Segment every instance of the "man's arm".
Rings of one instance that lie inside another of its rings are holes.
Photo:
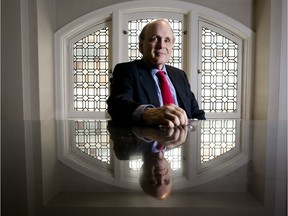
[[[136,103],[133,99],[135,89],[135,78],[133,77],[133,73],[131,73],[131,68],[129,68],[128,64],[119,64],[115,66],[113,73],[113,77],[111,80],[111,92],[109,97],[107,101],[108,107],[108,112],[114,121],[121,122],[129,124],[132,123],[132,114],[141,103]]]

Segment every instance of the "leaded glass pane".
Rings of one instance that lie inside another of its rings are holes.
[[[199,162],[204,163],[210,161],[226,153],[236,147],[236,120],[213,120],[207,121],[209,120],[206,121],[202,121],[201,124],[202,124],[201,129],[201,148],[200,152],[201,156],[201,161]]]
[[[143,27],[148,23],[156,19],[136,19],[138,20],[133,20],[128,22],[128,57],[129,61],[132,61],[136,59],[141,59],[142,55],[139,51],[138,46],[139,41],[138,37]],[[182,28],[182,22],[177,20],[167,19],[171,26],[173,30],[175,38],[175,41],[172,54],[170,59],[167,64],[180,68],[182,67],[182,36],[183,32]]]
[[[104,28],[99,30],[82,38],[82,39],[74,43],[73,50],[74,72],[74,111],[100,111],[105,112],[107,108],[106,102],[109,93],[108,88],[108,79],[109,66],[108,62],[109,54],[108,56],[109,42],[109,31],[108,26]]]
[[[135,160],[130,160],[129,163],[129,168],[134,171],[139,171],[141,168],[143,164],[143,163],[142,159],[139,159]]]
[[[166,151],[164,154],[165,157],[170,164],[171,165],[171,169],[173,170],[177,170],[181,169],[181,164],[182,158],[181,160],[182,154],[182,148],[180,147],[176,148],[175,148],[169,151]]]
[[[100,161],[105,163],[110,164],[110,138],[109,134],[107,130],[107,121],[105,120],[83,120],[75,121],[75,134],[76,148],[88,155]]]
[[[237,96],[238,80],[238,44],[234,42],[228,38],[214,31],[204,27],[202,27],[202,66],[201,99],[202,107],[206,112],[229,113],[233,113],[237,112],[237,104],[238,100]]]

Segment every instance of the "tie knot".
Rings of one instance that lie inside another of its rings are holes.
[[[164,71],[159,70],[156,74],[159,78],[159,76],[163,77],[164,75]]]
[[[157,144],[156,147],[156,149],[160,151],[164,150],[165,146],[164,144]]]

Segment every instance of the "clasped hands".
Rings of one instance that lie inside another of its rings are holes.
[[[164,144],[166,146],[170,149],[174,148],[185,143],[188,134],[188,130],[186,126],[179,126],[177,127],[171,128],[161,127],[163,128],[153,127],[135,127],[133,128],[133,132],[137,137],[145,140],[149,140],[158,141],[158,143]]]
[[[146,108],[142,114],[142,119],[145,123],[153,125],[161,125],[170,128],[181,126],[185,126],[188,124],[188,120],[186,112],[181,108],[173,104],[168,104],[170,105],[165,105],[161,107],[157,108]]]

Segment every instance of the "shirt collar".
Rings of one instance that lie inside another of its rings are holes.
[[[150,68],[152,75],[155,75],[159,70],[160,69],[156,68],[151,64],[143,59],[143,60],[148,67]],[[166,75],[167,73],[166,66],[165,64],[161,70],[162,72],[163,70]]]
[[[158,141],[155,141],[152,146],[151,149],[151,150],[153,153],[157,153],[161,151],[163,153],[167,150],[167,146],[164,146],[166,147],[162,150],[158,150],[156,147],[158,143]]]

